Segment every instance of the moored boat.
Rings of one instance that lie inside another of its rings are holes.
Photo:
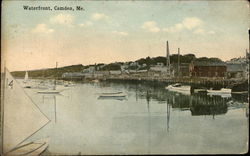
[[[54,85],[52,89],[48,89],[42,90],[37,91],[37,93],[44,94],[58,94],[64,90],[60,90],[56,89],[57,81],[56,83],[56,79],[55,77],[54,84]],[[56,63],[56,72],[57,70],[57,61]]]
[[[231,94],[231,89],[225,88],[223,88],[219,90],[211,90],[213,89],[207,90],[208,93],[212,93],[223,94]]]
[[[23,83],[25,85],[22,87],[27,88],[32,88],[31,84],[30,86],[30,81],[28,76],[28,72],[26,71]]]
[[[45,90],[41,90],[37,91],[37,93],[44,94],[60,94],[58,93],[62,92],[62,90],[58,90],[49,89]]]
[[[176,84],[169,85],[166,87],[164,88],[170,91],[179,92],[185,94],[190,94],[191,92],[190,93],[191,89],[191,86],[189,86],[181,85],[180,83],[176,83]]]
[[[112,92],[108,93],[103,93],[98,97],[126,97],[126,94],[122,92]]]

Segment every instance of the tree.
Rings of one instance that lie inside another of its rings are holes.
[[[187,54],[180,57],[180,62],[183,63],[190,63],[196,59],[196,56],[193,54]]]
[[[112,70],[121,70],[121,68],[120,64],[114,63],[110,63],[112,64],[109,64],[100,69],[101,70],[107,71]]]
[[[209,58],[209,61],[212,62],[223,62],[221,59],[217,58]]]

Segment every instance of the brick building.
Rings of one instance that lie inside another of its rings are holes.
[[[194,62],[190,64],[189,71],[190,69],[191,76],[196,77],[224,77],[226,76],[227,68],[226,63],[217,63],[199,62]]]

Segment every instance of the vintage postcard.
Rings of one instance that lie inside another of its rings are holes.
[[[216,1],[196,0],[192,1],[178,0],[143,0],[40,0],[2,0],[2,7],[1,24],[1,141],[0,149],[2,155],[44,155],[48,156],[57,155],[81,155],[178,154],[243,154],[248,152],[249,126],[249,2],[244,0],[226,0]]]

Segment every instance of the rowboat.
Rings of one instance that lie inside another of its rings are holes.
[[[164,88],[170,91],[177,92],[185,94],[190,94],[191,86],[186,86],[179,84],[181,83],[175,83],[177,84],[169,85],[166,87]]]
[[[103,93],[98,97],[126,97],[126,94],[122,92],[112,92],[108,93]]]
[[[41,90],[37,91],[37,93],[44,94],[58,94],[63,91],[61,90],[47,89],[49,90]]]
[[[206,91],[209,93],[213,93],[216,94],[214,93],[221,94],[231,94],[231,89],[225,88],[220,89],[222,90],[213,90],[211,89]]]

